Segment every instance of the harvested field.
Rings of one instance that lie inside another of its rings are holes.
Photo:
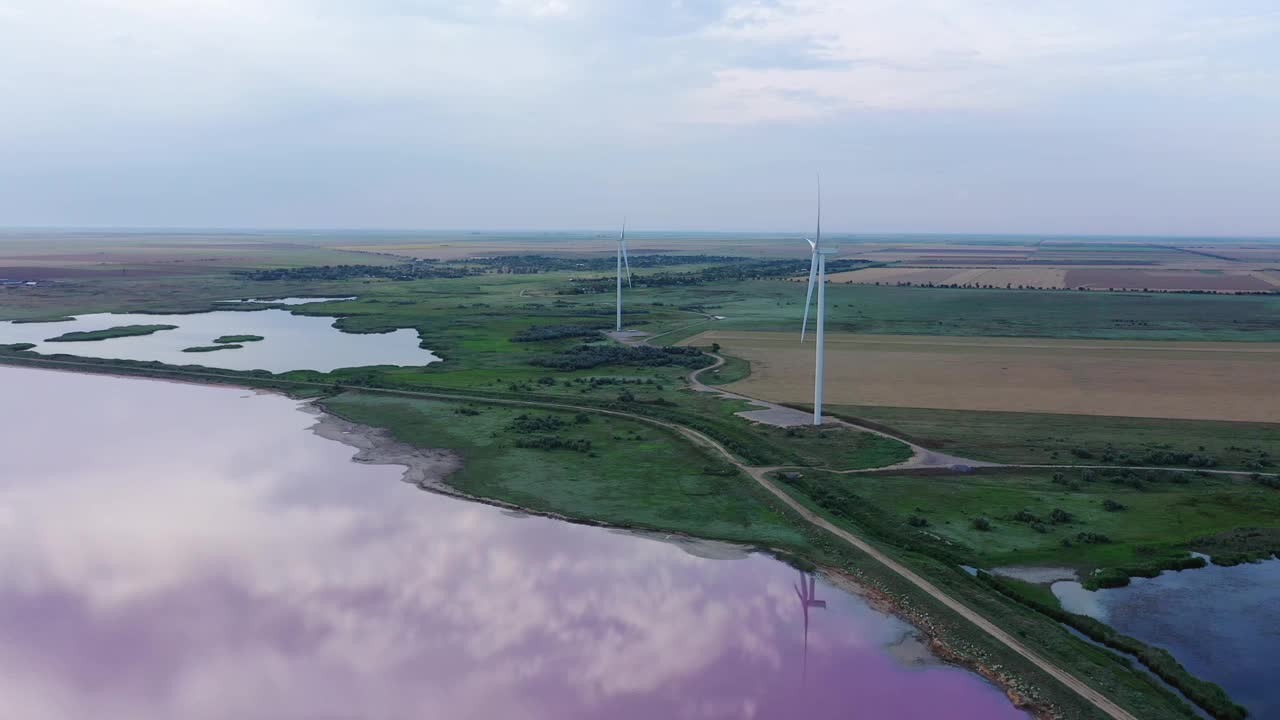
[[[827,338],[826,395],[827,403],[969,410],[992,410],[1142,417],[1280,422],[1280,393],[1270,392],[1280,370],[1280,343],[1156,342],[829,334]],[[696,346],[719,342],[725,353],[750,361],[751,376],[723,388],[774,401],[803,403],[812,401],[813,343],[798,344],[794,333],[709,331],[685,341]]]
[[[976,277],[973,282],[980,285],[990,285],[998,288],[1009,286],[1016,288],[1021,287],[1056,289],[1065,287],[1064,281],[1066,274],[1066,270],[1059,268],[998,268],[987,271]]]
[[[893,284],[909,282],[913,284],[946,284],[953,282],[951,278],[962,272],[967,273],[973,271],[950,268],[881,267],[846,272],[827,274],[830,282],[853,282],[857,284]]]
[[[1271,284],[1247,272],[1230,273],[1219,271],[1208,272],[1168,270],[1110,269],[1091,268],[1087,269],[1073,269],[1067,272],[1065,282],[1068,287],[1085,287],[1093,289],[1130,290],[1207,290],[1225,292],[1267,291],[1274,288]]]
[[[1037,268],[1009,267],[960,269],[950,268],[882,267],[827,275],[832,282],[852,282],[856,284],[887,284],[910,283],[914,285],[934,284],[985,285],[1001,288],[1008,286],[1056,289],[1064,287],[1065,270],[1061,268]]]

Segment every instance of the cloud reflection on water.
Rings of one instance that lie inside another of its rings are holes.
[[[316,420],[287,398],[191,385],[0,368],[0,389],[25,418],[0,435],[0,673],[0,705],[23,720],[205,718],[377,718],[772,717],[804,709],[813,717],[846,717],[858,707],[878,717],[1021,718],[997,690],[954,668],[902,668],[883,650],[906,626],[819,582],[830,609],[810,619],[807,688],[800,692],[803,612],[795,598],[795,571],[766,557],[708,561],[657,541],[536,518],[515,519],[488,507],[425,494],[399,481],[400,468],[349,463],[353,449],[303,431]]]

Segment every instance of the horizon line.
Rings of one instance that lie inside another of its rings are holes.
[[[403,233],[445,233],[478,234],[494,233],[539,234],[573,233],[578,234],[616,232],[607,228],[449,228],[346,227],[158,226],[100,225],[16,225],[0,227],[0,233],[29,232],[168,233],[361,233],[380,234]],[[1278,241],[1280,235],[1132,233],[1065,232],[1059,231],[1047,232],[919,231],[881,231],[869,230],[847,231],[826,229],[828,235],[860,237],[884,236],[901,237],[951,237],[1119,239],[1240,240]],[[631,227],[628,232],[635,235],[656,234],[723,235],[773,235],[789,237],[804,237],[806,230],[697,230],[677,228],[641,230]]]

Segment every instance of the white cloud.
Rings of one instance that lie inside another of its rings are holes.
[[[805,57],[811,66],[729,66],[718,69],[711,84],[692,94],[693,115],[704,121],[738,123],[822,118],[857,110],[1007,110],[1093,91],[1121,90],[1190,93],[1223,91],[1220,80],[1234,78],[1232,91],[1275,94],[1275,53],[1262,73],[1254,57],[1234,55],[1232,44],[1273,38],[1280,28],[1280,13],[1233,10],[1231,2],[1211,6],[1153,0],[1123,3],[1030,3],[1007,0],[979,3],[885,0],[754,0],[737,4],[703,34],[707,39],[756,49],[758,56]]]

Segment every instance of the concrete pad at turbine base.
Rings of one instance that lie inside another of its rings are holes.
[[[613,331],[606,333],[608,337],[628,345],[632,345],[642,343],[643,339],[649,336],[649,333],[637,330],[623,330],[621,331]]]
[[[802,411],[784,407],[771,407],[760,410],[742,411],[734,414],[750,421],[782,427],[787,427],[801,425],[808,425],[812,423],[812,413]]]

